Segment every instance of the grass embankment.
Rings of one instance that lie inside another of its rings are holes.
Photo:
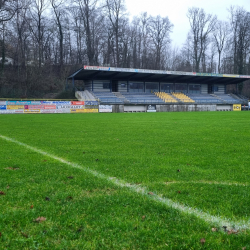
[[[250,144],[250,134],[249,129],[250,113],[246,112],[225,113],[206,112],[200,113],[112,114],[68,114],[46,115],[0,115],[0,134],[37,148],[73,163],[77,163],[82,169],[89,169],[135,186],[144,187],[154,195],[143,195],[125,187],[118,186],[108,180],[95,177],[90,173],[63,163],[46,155],[42,155],[18,144],[0,138],[0,208],[0,249],[158,249],[235,249],[250,248],[249,222],[250,194]],[[206,222],[195,214],[191,215],[155,201],[152,196],[165,198],[175,202],[179,206],[190,207],[209,215]],[[234,230],[224,229],[218,223],[208,221],[211,216],[222,219],[242,226],[242,221],[246,221],[246,229]],[[203,244],[200,239],[206,239]]]

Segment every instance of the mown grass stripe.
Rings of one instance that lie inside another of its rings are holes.
[[[151,193],[146,187],[131,184],[119,179],[105,175],[96,171],[84,167],[78,164],[76,164],[54,155],[23,143],[11,138],[1,135],[0,134],[0,138],[7,141],[15,143],[28,149],[35,152],[51,158],[69,166],[79,169],[91,174],[96,177],[103,179],[123,188],[127,188],[136,193],[146,196],[150,199],[158,203],[160,203],[189,215],[193,215],[200,219],[201,219],[208,223],[215,225],[219,227],[227,226],[228,229],[234,229],[238,230],[245,229],[250,229],[250,220],[246,221],[233,221],[227,218],[223,218],[218,216],[213,216],[198,209],[182,205],[167,198],[163,198],[159,195]]]

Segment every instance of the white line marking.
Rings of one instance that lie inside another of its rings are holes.
[[[98,178],[103,179],[118,186],[123,188],[125,187],[136,193],[146,196],[150,199],[157,202],[180,211],[184,213],[189,215],[193,215],[200,219],[201,219],[210,224],[216,225],[220,227],[227,226],[228,229],[237,229],[235,230],[250,229],[250,220],[246,221],[242,220],[243,221],[232,221],[231,219],[219,217],[220,216],[214,216],[204,212],[199,209],[194,208],[182,205],[167,198],[163,198],[156,194],[148,195],[150,193],[146,187],[131,184],[113,177],[110,177],[96,171],[92,170],[88,168],[85,168],[80,165],[68,161],[54,155],[41,150],[23,143],[11,138],[1,135],[0,134],[0,138],[1,138],[7,141],[15,143],[28,149],[38,153],[56,160],[67,165],[84,171],[87,173],[89,173]]]
[[[178,184],[190,184],[188,183],[197,184],[205,184],[216,185],[220,185],[237,186],[249,186],[249,183],[245,183],[231,182],[225,182],[209,181],[202,180],[200,181],[174,181],[164,182],[165,185]]]

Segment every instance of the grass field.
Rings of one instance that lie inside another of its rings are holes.
[[[0,115],[0,249],[250,249],[250,112],[193,112],[189,113],[90,114]]]

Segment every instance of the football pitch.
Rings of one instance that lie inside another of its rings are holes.
[[[20,115],[0,115],[0,249],[246,249],[250,249],[250,112],[183,112],[178,113],[132,113],[110,114],[42,114]]]

